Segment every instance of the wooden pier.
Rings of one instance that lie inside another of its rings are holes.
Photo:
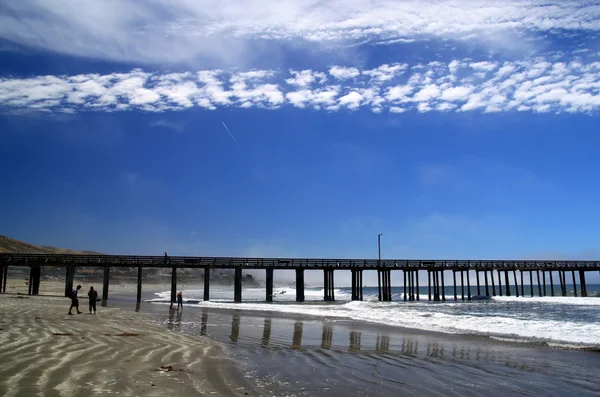
[[[305,301],[304,286],[304,270],[323,270],[324,301],[335,301],[334,271],[350,270],[352,278],[352,300],[363,300],[363,271],[377,271],[379,301],[392,301],[392,287],[391,276],[393,272],[403,272],[403,299],[411,301],[421,299],[418,292],[420,272],[427,275],[428,300],[443,301],[447,299],[443,272],[453,272],[453,300],[472,300],[470,274],[474,272],[478,298],[485,296],[524,296],[526,281],[530,296],[547,296],[549,286],[551,296],[555,296],[554,275],[558,276],[560,296],[566,296],[569,278],[574,288],[574,296],[587,297],[585,274],[590,271],[600,271],[600,261],[507,260],[414,260],[264,258],[216,257],[158,256],[111,255],[76,255],[4,254],[0,255],[0,293],[5,293],[9,266],[30,267],[28,294],[35,295],[39,293],[41,266],[56,266],[65,267],[65,296],[72,290],[75,271],[78,267],[103,267],[102,306],[108,304],[110,268],[137,267],[137,302],[141,301],[143,268],[171,268],[171,301],[175,303],[177,290],[177,269],[188,268],[204,268],[204,300],[210,300],[210,269],[234,269],[234,302],[242,302],[242,270],[261,269],[266,271],[266,301],[271,302],[273,298],[274,269],[295,270],[296,280],[296,301],[301,302]]]

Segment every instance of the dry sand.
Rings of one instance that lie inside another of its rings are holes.
[[[215,396],[256,395],[252,391],[253,386],[245,380],[227,355],[226,347],[218,343],[169,331],[150,323],[146,315],[98,306],[98,315],[87,315],[87,299],[80,299],[82,314],[67,316],[70,301],[65,298],[0,295],[0,363],[0,397],[28,396],[89,396],[93,395],[150,396],[189,396],[208,395]],[[172,366],[172,371],[160,367]],[[122,336],[125,332],[134,335]]]

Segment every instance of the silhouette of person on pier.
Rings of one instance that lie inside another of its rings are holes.
[[[76,308],[77,312],[77,314],[81,314],[82,313],[79,309],[78,292],[82,287],[80,286],[82,285],[77,285],[76,289],[73,290],[70,297],[71,299],[71,305],[68,314],[71,315],[73,314],[72,311],[73,308]]]

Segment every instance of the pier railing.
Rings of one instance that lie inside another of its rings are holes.
[[[561,260],[477,260],[403,259],[342,259],[320,258],[259,258],[223,257],[156,256],[120,255],[103,255],[19,254],[2,253],[0,257],[0,264],[12,266],[30,266],[35,265],[58,266],[73,265],[84,267],[100,267],[104,266],[117,267],[157,267],[198,268],[209,267],[215,268],[280,269],[321,269],[326,268],[349,269],[361,268],[368,269],[391,269],[395,268],[465,270],[556,270],[560,269],[569,270],[600,270],[600,261]]]

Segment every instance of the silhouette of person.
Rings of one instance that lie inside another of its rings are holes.
[[[183,308],[183,304],[182,291],[180,291],[177,295],[177,310],[179,310],[180,306],[182,310]]]
[[[76,308],[77,312],[77,314],[81,314],[83,312],[79,311],[78,291],[82,288],[81,285],[77,285],[76,289],[73,290],[71,296],[71,305],[68,314],[71,315],[73,314],[72,311],[73,308]]]
[[[96,290],[94,290],[93,286],[90,286],[90,289],[88,293],[89,301],[89,313],[92,314],[92,310],[95,315],[96,313],[96,303],[98,298],[98,294]]]

